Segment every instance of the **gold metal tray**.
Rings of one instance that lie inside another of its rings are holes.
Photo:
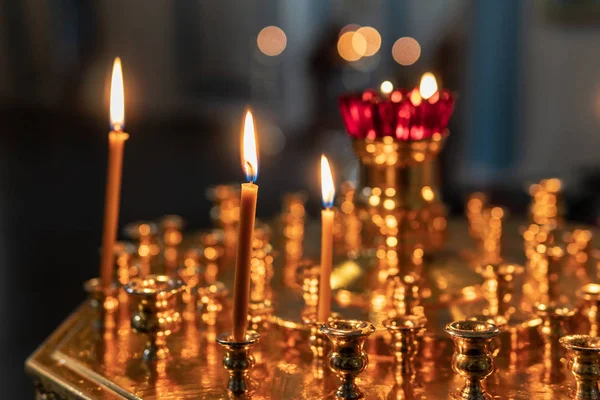
[[[102,335],[93,329],[94,312],[88,301],[81,305],[26,361],[26,369],[34,378],[38,395],[45,399],[118,399],[226,399],[231,397],[226,391],[227,373],[222,366],[223,350],[215,341],[217,334],[230,330],[230,310],[227,303],[214,325],[208,326],[198,322],[183,321],[181,330],[168,338],[172,359],[149,364],[140,361],[145,338],[130,331],[129,320],[131,313],[125,300],[115,317],[116,327],[111,334]],[[393,370],[393,361],[387,350],[388,337],[379,323],[382,317],[362,306],[342,307],[338,304],[334,309],[346,317],[368,319],[376,323],[377,331],[365,345],[370,357],[369,368],[356,379],[368,399],[447,399],[463,385],[463,380],[451,371],[452,342],[441,333],[444,324],[462,318],[484,307],[481,284],[482,280],[460,253],[469,246],[466,223],[450,221],[448,251],[435,259],[427,269],[428,279],[434,295],[423,303],[428,320],[428,330],[415,361],[416,374],[408,379],[397,376]],[[250,399],[324,399],[338,386],[338,379],[327,369],[313,363],[307,342],[301,340],[291,347],[285,345],[281,326],[294,321],[303,307],[302,295],[283,286],[281,263],[276,263],[273,281],[273,300],[275,315],[270,328],[262,332],[262,340],[252,351],[257,361],[249,376],[255,383]],[[496,370],[484,383],[489,393],[498,398],[515,399],[566,399],[575,383],[567,368],[565,358],[546,355],[533,327],[525,337],[503,332],[501,351],[496,360]],[[515,225],[506,229],[511,233],[506,247],[509,254],[519,254],[522,245]],[[564,294],[572,294],[581,283],[574,278],[564,281]],[[233,270],[229,267],[223,269],[220,279],[230,284]],[[586,330],[578,323],[570,328],[570,333]],[[319,229],[317,224],[307,226],[307,237],[319,237],[310,234],[310,230]],[[308,255],[314,249],[318,244],[306,243]],[[523,276],[524,281],[516,283],[516,288],[526,284],[527,277]],[[522,339],[524,343],[515,345],[514,341]],[[356,278],[365,282],[365,275]]]

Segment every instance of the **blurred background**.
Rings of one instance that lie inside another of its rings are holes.
[[[304,189],[310,193],[314,216],[319,204],[318,156],[324,151],[332,158],[338,181],[356,178],[356,162],[337,110],[337,97],[344,92],[378,87],[386,79],[398,87],[414,88],[425,71],[434,72],[441,86],[459,94],[451,124],[452,136],[441,158],[445,200],[456,215],[461,214],[464,197],[474,189],[490,192],[494,201],[509,206],[517,215],[527,207],[527,184],[545,177],[558,177],[564,180],[569,217],[579,222],[596,223],[600,212],[600,0],[336,0],[160,1],[128,0],[4,0],[0,2],[0,256],[0,377],[2,398],[33,398],[30,380],[23,372],[23,361],[85,297],[80,283],[97,274],[103,211],[107,150],[109,81],[113,58],[120,55],[124,67],[127,142],[124,161],[121,224],[171,213],[183,215],[192,230],[209,226],[207,186],[244,180],[239,163],[239,139],[244,108],[251,106],[256,115],[261,154],[259,217],[267,218],[278,211],[284,191]]]

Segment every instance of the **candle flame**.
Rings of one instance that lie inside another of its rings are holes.
[[[323,204],[326,209],[331,208],[333,205],[335,193],[335,187],[334,187],[332,174],[328,160],[323,154],[321,157],[321,176],[322,198]]]
[[[242,142],[242,167],[246,175],[248,182],[255,183],[258,175],[258,161],[256,137],[254,122],[252,113],[249,109],[245,116]]]
[[[422,75],[420,83],[419,91],[422,98],[426,100],[433,96],[437,92],[438,88],[435,76],[432,73],[428,72]]]
[[[124,92],[123,77],[120,58],[118,56],[114,61],[112,75],[110,97],[110,118],[112,127],[116,131],[122,131],[124,124],[125,117],[124,114]]]

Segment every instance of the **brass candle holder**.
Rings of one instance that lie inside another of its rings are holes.
[[[219,312],[223,310],[226,299],[229,293],[228,288],[221,282],[217,281],[217,282],[203,286],[197,288],[197,309],[199,312],[201,317],[201,321],[208,326],[212,326],[216,324]]]
[[[309,314],[316,313],[318,304],[319,285],[320,275],[320,266],[312,260],[304,259],[299,262],[296,271],[296,279],[301,288],[304,305],[304,313]]]
[[[599,357],[600,349],[600,338],[587,335],[570,335],[560,338],[560,344],[566,348],[571,358],[569,363],[571,371],[576,381],[576,390],[573,397],[577,399],[586,400],[596,400],[600,399],[600,391],[598,385],[600,378],[600,361]]]
[[[84,289],[88,295],[90,304],[94,310],[95,314],[93,325],[95,330],[102,331],[106,329],[111,329],[115,327],[115,321],[112,317],[119,305],[118,296],[118,288],[116,284],[111,285],[109,288],[103,288],[100,278],[93,278],[84,282]]]
[[[517,311],[513,301],[514,295],[514,283],[517,277],[521,275],[524,271],[523,266],[501,262],[497,264],[483,264],[481,274],[486,279],[484,296],[488,302],[488,306],[483,313],[491,317],[498,316],[502,316],[508,318]]]
[[[253,331],[247,331],[245,341],[235,341],[230,333],[226,333],[219,335],[216,341],[227,350],[223,360],[223,366],[228,371],[229,377],[227,387],[228,391],[234,395],[241,395],[247,393],[251,390],[251,386],[248,380],[248,373],[254,364],[254,357],[250,354],[250,350],[260,339],[260,334]]]
[[[255,227],[253,241],[253,249],[251,262],[250,283],[249,322],[250,329],[261,332],[264,329],[268,328],[274,310],[271,299],[271,281],[273,274],[274,251],[270,243],[271,232],[270,228],[259,223],[257,227]]]
[[[155,222],[140,221],[129,224],[125,227],[125,232],[127,236],[135,241],[137,246],[138,261],[138,277],[146,277],[151,273],[153,258],[160,253],[160,247],[157,240],[158,226]]]
[[[339,319],[339,314],[333,312],[326,322],[318,321],[316,311],[314,312],[306,312],[302,314],[302,320],[304,324],[310,331],[308,339],[308,344],[313,356],[313,360],[318,361],[323,361],[331,349],[331,344],[324,333],[319,329],[326,323]]]
[[[494,366],[493,359],[489,349],[490,342],[500,334],[500,329],[496,325],[481,321],[456,321],[447,325],[444,329],[447,334],[451,337],[455,344],[455,350],[452,359],[452,367],[454,371],[465,379],[465,384],[462,390],[455,395],[455,398],[467,400],[488,400],[493,398],[485,392],[482,386],[482,381],[487,377],[492,374]]]
[[[357,202],[367,213],[362,217],[365,236],[373,235],[384,239],[392,233],[397,240],[394,246],[400,259],[407,258],[417,246],[423,246],[426,251],[439,248],[441,244],[439,237],[431,241],[429,235],[440,236],[446,228],[445,209],[440,200],[439,191],[427,172],[433,170],[431,164],[442,148],[448,132],[434,134],[430,138],[414,141],[398,141],[389,136],[375,139],[354,139],[353,146],[361,163],[361,179],[362,187],[358,189]],[[396,221],[393,226],[389,226],[390,216]]]
[[[415,372],[413,362],[418,350],[419,338],[425,331],[426,320],[423,316],[406,315],[396,317],[384,320],[383,325],[391,335],[391,350],[395,357],[394,368],[396,374],[409,377],[413,376]]]
[[[483,210],[488,202],[487,196],[481,192],[476,192],[469,195],[466,204],[466,215],[469,225],[469,233],[475,242],[478,249],[482,249],[482,245],[483,231],[485,222],[483,216]]]
[[[119,283],[122,286],[126,285],[131,277],[137,275],[137,272],[135,266],[135,257],[137,253],[137,249],[132,243],[126,242],[116,242],[114,249],[116,269],[116,279]],[[125,292],[121,291],[121,295]]]
[[[368,322],[353,320],[333,320],[321,326],[320,331],[326,335],[331,342],[332,348],[328,356],[329,366],[342,382],[335,393],[337,397],[345,400],[356,399],[360,399],[365,396],[355,383],[356,377],[368,366],[368,355],[363,349],[364,342],[375,330],[374,326]]]
[[[182,229],[184,225],[184,221],[183,218],[177,215],[166,215],[160,220],[160,225],[162,233],[163,255],[167,275],[171,275],[178,265],[181,257],[177,248],[181,243],[183,238]]]
[[[148,337],[142,358],[146,361],[153,361],[168,358],[169,350],[166,344],[167,337],[179,329],[181,318],[179,313],[175,308],[177,301],[177,295],[185,288],[182,282],[163,275],[150,275],[145,278],[135,278],[124,288],[128,294],[139,299],[138,309],[131,318],[132,329],[136,332],[144,334]]]
[[[574,316],[577,310],[577,309],[569,305],[552,302],[548,304],[537,304],[535,308],[537,315],[542,318],[543,324],[539,326],[540,334],[546,346],[551,346],[558,343],[558,340],[565,335],[565,323]]]
[[[482,321],[497,326],[501,333],[515,328],[509,326],[509,322],[505,316],[501,315],[496,315],[492,316],[488,315],[476,315],[466,319],[473,321]],[[502,336],[498,335],[490,342],[489,347],[490,352],[495,359],[502,349],[502,342],[501,337]]]
[[[583,314],[587,319],[589,323],[589,335],[593,337],[597,337],[599,333],[600,319],[600,284],[594,283],[589,283],[580,288],[577,293],[578,297],[583,301]]]
[[[409,274],[395,276],[391,281],[392,295],[391,308],[388,313],[390,317],[400,316],[405,314],[412,315],[422,315],[423,313],[422,307],[420,307],[420,285],[422,284],[420,276],[415,273],[407,273]]]

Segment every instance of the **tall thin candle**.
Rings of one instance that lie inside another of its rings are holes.
[[[258,175],[258,161],[255,129],[252,113],[248,111],[245,117],[242,144],[242,167],[245,172],[248,183],[241,184],[241,197],[239,217],[239,231],[234,283],[233,333],[234,341],[241,341],[245,340],[248,321],[248,308],[250,292],[250,274],[252,251],[252,241],[255,221],[258,186],[254,184]]]
[[[335,191],[332,174],[327,158],[322,154],[321,161],[321,176],[322,196],[323,204],[325,208],[322,212],[321,262],[321,270],[319,286],[319,291],[318,310],[317,315],[318,321],[325,322],[329,318],[331,311],[331,282],[330,284],[332,266],[333,250],[333,235],[334,211],[330,208],[333,206]]]
[[[101,281],[104,288],[109,287],[113,280],[114,258],[114,246],[117,236],[122,170],[124,145],[129,135],[123,131],[124,123],[124,97],[123,78],[120,59],[116,58],[113,65],[110,100],[110,115],[112,130],[109,134],[109,154],[105,206],[104,224],[101,259]]]

